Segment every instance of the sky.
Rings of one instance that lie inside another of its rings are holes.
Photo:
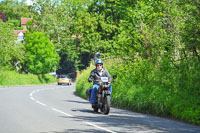
[[[27,0],[26,4],[27,2],[27,5],[32,5],[34,3],[30,0]]]
[[[32,5],[33,1],[32,3],[32,0],[26,0],[27,5]],[[5,0],[0,0],[0,2],[3,1]],[[22,0],[17,0],[20,1]]]

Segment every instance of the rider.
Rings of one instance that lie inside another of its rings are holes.
[[[96,69],[94,69],[92,70],[88,79],[88,82],[92,82],[93,81],[92,93],[91,94],[90,101],[92,104],[93,105],[94,105],[96,101],[95,97],[96,99],[96,91],[98,91],[99,85],[97,85],[98,82],[94,80],[98,80],[100,76],[101,77],[108,77],[108,80],[111,81],[112,81],[112,79],[109,73],[106,69],[103,69],[103,61],[101,59],[97,59],[95,63],[96,65]],[[112,87],[110,84],[109,89],[110,93],[112,93]]]

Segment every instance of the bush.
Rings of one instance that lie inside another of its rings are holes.
[[[90,71],[95,68],[91,67],[88,67],[87,69],[82,71],[80,76],[77,78],[76,83],[76,94],[80,95],[81,97],[86,98],[85,91],[86,93],[86,90],[92,86],[92,84],[88,82],[88,78],[90,74]]]
[[[106,61],[104,63],[111,75],[117,74],[118,78],[116,80],[113,84],[112,104],[115,106],[140,112],[149,113],[156,115],[175,118],[177,119],[196,124],[200,124],[200,85],[200,67],[198,61],[192,60],[186,64],[184,63],[177,63],[175,67],[167,58],[163,58],[160,64],[161,65],[153,66],[149,60],[143,60],[137,59],[134,63],[130,64],[126,63],[121,64],[113,60]],[[87,81],[91,68],[87,68],[86,70],[82,71],[76,83],[76,93],[85,98],[85,90],[91,86]]]

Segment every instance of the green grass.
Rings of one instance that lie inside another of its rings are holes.
[[[0,86],[6,86],[23,85],[27,85],[40,84],[44,84],[55,83],[57,80],[53,76],[48,74],[42,75],[25,74],[20,74],[14,71],[0,71]]]

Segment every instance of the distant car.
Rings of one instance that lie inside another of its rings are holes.
[[[72,81],[67,75],[60,75],[58,78],[58,85],[67,84],[67,85],[71,85]]]

